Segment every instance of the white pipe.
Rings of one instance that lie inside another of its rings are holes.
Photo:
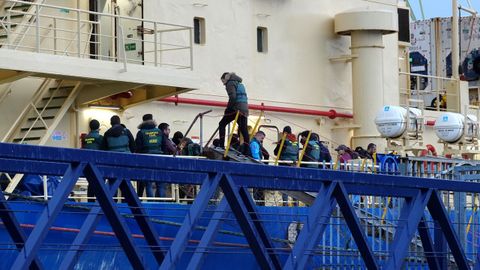
[[[458,1],[456,0],[452,0],[452,28],[451,26],[452,32],[451,31],[452,48],[451,52],[452,60],[452,76],[455,80],[459,78],[458,66],[459,68],[459,30],[458,9]]]

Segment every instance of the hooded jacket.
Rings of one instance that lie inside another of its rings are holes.
[[[246,117],[248,114],[248,99],[245,87],[242,83],[242,78],[234,73],[228,73],[225,78],[226,82],[225,86],[229,99],[227,106],[226,111],[238,111],[242,112]]]
[[[102,145],[102,149],[109,151],[124,152],[128,152],[135,153],[135,142],[133,136],[129,130],[120,124],[118,124],[113,126],[105,132],[103,141]]]
[[[295,135],[291,133],[288,133],[286,137],[284,145],[282,150],[280,154],[280,160],[284,160],[297,161],[298,159],[298,151],[299,149],[297,139]],[[281,142],[279,142],[274,150],[274,154],[278,156],[279,154],[279,150]]]
[[[153,120],[148,120],[142,122],[138,127],[139,131],[137,133],[135,141],[136,147],[137,152],[140,153],[161,154],[163,153],[161,149],[162,141],[163,136],[161,131],[157,127],[157,123]]]

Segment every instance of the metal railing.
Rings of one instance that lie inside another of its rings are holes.
[[[178,69],[193,69],[192,27],[117,15],[90,11],[41,3],[16,0],[6,0],[13,4],[29,4],[33,6],[27,11],[11,9],[6,10],[6,19],[0,24],[0,28],[7,34],[7,39],[0,42],[3,48],[18,50],[32,50],[36,52],[59,55],[64,55],[81,58],[88,58],[109,61],[123,62],[124,65],[131,64],[145,65]],[[31,19],[17,21],[14,15],[21,15],[30,16]],[[97,49],[88,52],[85,50],[91,46]]]
[[[399,72],[399,78],[401,82],[406,82],[406,85],[400,87],[400,95],[401,105],[406,106],[410,105],[408,101],[412,99],[422,101],[425,107],[425,109],[439,111],[449,111],[458,112],[458,108],[450,109],[447,104],[446,101],[448,95],[454,95],[447,92],[448,84],[455,82],[455,79],[451,78],[419,74],[415,73]]]
[[[53,195],[45,201],[45,197],[34,200],[20,196],[8,201],[0,200],[0,217],[4,225],[0,231],[3,240],[0,244],[1,269],[23,268],[42,263],[50,268],[71,269],[77,264],[98,266],[108,261],[110,267],[120,267],[129,263],[135,268],[159,268],[171,269],[184,264],[186,269],[226,268],[232,260],[242,261],[241,265],[229,265],[231,270],[247,266],[274,269],[280,268],[289,269],[433,269],[467,269],[477,266],[480,229],[478,213],[478,196],[480,192],[480,167],[456,166],[452,180],[383,174],[367,174],[348,171],[267,166],[218,161],[192,160],[168,157],[8,144],[0,144],[0,171],[62,177]],[[203,185],[191,206],[172,204],[142,203],[132,188],[130,179],[178,184]],[[310,206],[292,208],[255,206],[248,189],[261,189],[312,193]],[[82,204],[67,201],[70,193],[78,178],[83,176],[93,186],[98,203]],[[114,202],[112,198],[119,186],[125,203]],[[28,237],[23,234],[24,229],[32,230]],[[223,197],[216,196],[218,188],[223,192]],[[190,256],[181,256],[187,251]]]

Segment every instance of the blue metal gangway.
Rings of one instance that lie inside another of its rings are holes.
[[[189,269],[200,269],[210,255],[208,251],[217,235],[226,211],[230,211],[244,238],[246,247],[260,269],[296,269],[321,268],[327,255],[318,252],[322,237],[332,224],[332,215],[338,208],[340,218],[351,235],[354,245],[349,245],[348,251],[359,255],[359,268],[378,269],[400,269],[414,259],[428,269],[444,269],[454,264],[458,269],[478,269],[476,250],[467,252],[456,228],[450,212],[450,202],[444,198],[454,194],[480,194],[480,183],[474,182],[474,177],[449,180],[328,170],[258,165],[205,160],[193,160],[165,157],[0,143],[0,172],[62,176],[62,180],[28,233],[17,218],[21,215],[15,211],[15,201],[6,200],[4,194],[0,194],[0,217],[16,251],[12,256],[11,269],[37,269],[50,268],[43,257],[39,255],[52,227],[66,204],[77,180],[81,177],[85,177],[94,190],[98,203],[93,204],[68,249],[63,252],[59,264],[61,269],[72,269],[78,262],[84,245],[88,244],[103,214],[133,269],[178,269],[179,265],[187,265]],[[144,203],[140,201],[131,184],[131,180],[201,185],[200,192],[186,212],[183,222],[169,245],[164,245]],[[305,209],[305,216],[301,219],[303,225],[296,239],[288,249],[277,244],[268,229],[267,219],[255,204],[249,192],[250,188],[270,190],[282,190],[318,193],[312,205]],[[398,219],[388,221],[381,219],[381,224],[393,224],[393,239],[385,245],[377,242],[362,225],[358,212],[358,200],[353,200],[353,196],[374,197],[385,199],[391,197],[401,200]],[[218,195],[218,188],[224,193],[195,245],[190,244],[192,237],[197,234],[196,229],[212,198]],[[139,245],[132,235],[132,226],[122,213],[122,206],[129,209],[146,245]],[[413,256],[409,252],[410,246],[418,237],[421,242],[422,252]],[[126,204],[115,203],[112,198],[117,189],[121,190]],[[189,254],[187,263],[182,261],[187,250]],[[153,257],[154,261],[144,259],[147,255]],[[378,249],[379,244],[384,245],[381,253]],[[320,257],[324,260],[312,260]]]

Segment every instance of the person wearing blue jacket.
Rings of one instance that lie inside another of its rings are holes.
[[[263,141],[265,137],[265,133],[262,131],[258,131],[250,143],[250,150],[252,158],[259,161],[263,159],[262,146]]]

